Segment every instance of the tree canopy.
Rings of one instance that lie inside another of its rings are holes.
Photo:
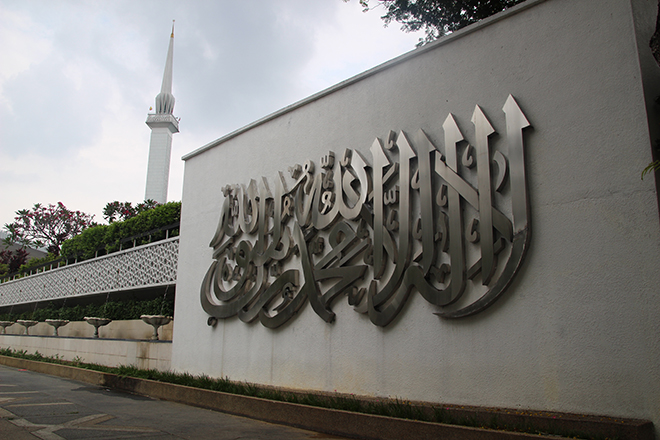
[[[28,252],[24,249],[17,249],[15,252],[11,250],[7,249],[0,252],[0,277],[9,274],[13,273],[18,271],[21,266],[27,262]]]
[[[161,204],[153,200],[148,199],[143,202],[135,205],[134,207],[131,202],[118,202],[120,201],[109,202],[104,208],[103,213],[104,219],[110,223],[117,221],[122,221],[135,216],[143,212],[154,208],[161,205]]]
[[[365,11],[371,10],[378,6],[384,7],[386,11],[382,18],[386,25],[394,21],[402,24],[402,30],[409,32],[424,30],[426,34],[425,38],[421,38],[419,45],[427,43],[449,33],[453,32],[477,21],[489,17],[525,0],[374,0],[359,0]]]
[[[93,224],[93,216],[79,211],[70,211],[59,201],[56,205],[50,205],[35,204],[32,209],[18,210],[14,222],[4,225],[9,235],[5,241],[9,244],[15,243],[36,248],[47,247],[48,251],[58,256],[62,242],[78,234]]]

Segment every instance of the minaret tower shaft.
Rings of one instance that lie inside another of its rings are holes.
[[[155,114],[148,114],[146,123],[151,129],[151,134],[145,195],[145,200],[153,200],[160,203],[167,203],[167,198],[172,138],[172,134],[179,133],[178,120],[172,115],[175,101],[172,91],[173,52],[174,32],[174,25],[173,23],[162,84],[161,91],[155,98]]]

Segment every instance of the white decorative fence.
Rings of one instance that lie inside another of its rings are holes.
[[[179,241],[179,236],[169,239],[137,247],[19,279],[0,284],[0,307],[41,301],[144,288],[171,285],[176,284]]]

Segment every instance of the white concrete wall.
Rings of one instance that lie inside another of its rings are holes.
[[[56,356],[64,360],[98,364],[112,367],[130,365],[143,369],[155,369],[166,372],[170,369],[172,346],[170,342],[160,342],[77,338],[6,335],[0,335],[0,348],[10,348],[14,350],[24,350],[31,355],[37,352],[48,357]]]
[[[115,320],[104,326],[100,327],[99,334],[101,338],[147,340],[151,338],[153,334],[153,327],[140,320]],[[94,333],[94,327],[85,321],[73,321],[59,328],[58,332],[59,336],[70,337],[92,337]],[[49,324],[45,322],[41,322],[29,328],[29,335],[53,336],[54,332],[54,328]],[[173,321],[164,326],[160,327],[158,332],[160,340],[172,340],[173,327],[174,323]],[[17,335],[25,335],[25,327],[15,322],[14,324],[5,328],[6,334]]]
[[[645,99],[656,95],[660,72],[646,49],[655,23],[656,1],[648,0],[572,0],[534,1],[402,57],[386,66],[278,114],[187,158],[185,170],[176,311],[178,323],[173,339],[172,368],[272,385],[448,403],[563,411],[650,419],[660,427],[660,270],[660,225],[653,176],[640,181],[640,171],[651,161],[649,126]],[[343,297],[332,304],[338,318],[334,324],[324,323],[307,303],[297,317],[275,331],[231,318],[209,328],[199,300],[200,284],[213,258],[209,243],[216,228],[223,200],[222,187],[228,184],[248,184],[250,178],[273,178],[295,163],[318,159],[329,150],[358,149],[371,162],[369,148],[375,136],[385,139],[389,130],[415,132],[421,128],[434,139],[443,139],[442,122],[450,111],[462,127],[469,127],[474,106],[480,104],[499,132],[504,133],[502,106],[512,93],[534,127],[525,136],[528,186],[531,204],[532,237],[527,257],[506,294],[485,312],[459,320],[443,320],[432,314],[437,309],[414,292],[398,319],[385,328],[374,327],[364,315],[356,314]]]

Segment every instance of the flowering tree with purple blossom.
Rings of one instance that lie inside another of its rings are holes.
[[[47,248],[48,252],[59,255],[61,245],[64,241],[77,235],[90,226],[94,225],[93,216],[79,211],[70,211],[61,201],[56,204],[43,205],[38,203],[32,208],[16,211],[14,222],[3,225],[9,235],[4,241],[9,244],[18,244],[35,248]]]

